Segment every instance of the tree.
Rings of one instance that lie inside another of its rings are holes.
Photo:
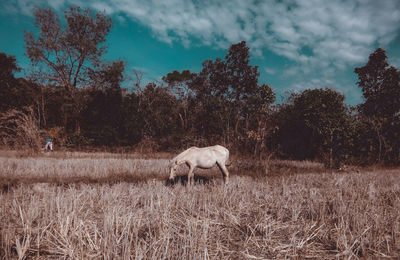
[[[187,70],[183,70],[181,73],[175,70],[162,78],[163,81],[167,83],[170,89],[177,97],[179,101],[180,107],[179,115],[181,124],[181,127],[187,134],[190,129],[189,123],[190,119],[189,103],[189,99],[192,97],[193,93],[189,87],[189,82],[197,75]]]
[[[238,138],[247,140],[246,135],[249,130],[249,119],[253,116],[246,107],[253,105],[249,101],[252,97],[257,96],[259,90],[258,81],[259,74],[257,66],[250,66],[250,53],[245,41],[243,41],[232,45],[229,49],[228,53],[225,58],[229,90],[228,96],[232,104],[230,109],[231,118],[233,129],[233,134]],[[244,124],[241,128],[243,131],[239,130],[240,123]]]
[[[54,84],[64,88],[73,101],[74,113],[74,117],[76,120],[75,131],[79,134],[80,128],[78,117],[83,106],[80,100],[81,97],[78,92],[78,87],[85,87],[90,85],[90,77],[88,77],[89,72],[98,68],[101,63],[100,57],[106,50],[104,43],[111,27],[111,19],[106,17],[103,13],[97,12],[94,16],[89,9],[80,10],[80,7],[72,7],[64,12],[66,23],[64,29],[56,14],[50,9],[36,9],[34,13],[35,17],[35,25],[41,29],[37,38],[32,32],[25,32],[26,52],[36,70],[35,76],[43,84]]]
[[[14,73],[19,71],[21,69],[17,65],[15,56],[10,56],[6,54],[1,52],[0,55],[0,111],[5,111],[12,108],[15,104],[14,103],[17,99],[15,95],[16,91],[18,88],[18,82],[14,76]]]
[[[121,61],[103,65],[98,71],[94,72],[91,76],[96,84],[89,90],[88,88],[88,100],[86,105],[82,112],[83,121],[82,128],[84,135],[91,140],[93,140],[94,145],[101,145],[114,146],[120,144],[120,137],[122,117],[121,119],[123,102],[122,92],[120,85],[123,80],[124,63]]]
[[[122,121],[120,123],[120,136],[122,145],[127,145],[131,146],[136,144],[140,142],[143,137],[144,133],[144,113],[141,112],[141,104],[139,94],[135,93],[131,93],[126,96],[123,99],[122,109],[121,114]]]
[[[176,97],[171,94],[165,86],[158,86],[154,83],[148,83],[141,94],[140,115],[144,119],[142,133],[142,137],[149,137],[155,140],[157,140],[162,149],[169,148],[177,144],[175,139],[179,133],[179,121],[177,101]]]
[[[399,143],[398,139],[400,130],[399,126],[400,124],[400,72],[394,67],[389,65],[385,50],[378,48],[369,57],[367,64],[363,67],[355,68],[355,72],[359,79],[358,84],[362,90],[365,102],[358,107],[360,113],[368,124],[375,132],[378,145],[376,150],[377,154],[377,162],[388,161],[398,161],[400,153],[399,148]]]
[[[246,46],[246,41],[241,42],[230,46],[228,53],[225,58],[226,70],[227,77],[229,89],[228,88],[229,98],[234,102],[235,106],[240,106],[245,104],[248,98],[256,93],[258,88],[258,76],[259,78],[258,66],[250,66],[250,60],[249,47]]]
[[[14,74],[20,71],[19,67],[14,56],[5,54],[6,53],[0,53],[0,112],[4,112],[11,109],[22,110],[27,109],[23,107],[26,107],[32,106],[32,108],[38,118],[40,124],[44,120],[39,116],[41,115],[40,111],[43,104],[42,101],[40,91],[40,86],[31,81],[27,80],[23,78],[15,78]]]
[[[346,130],[348,126],[348,110],[344,103],[344,95],[341,94],[330,88],[320,89],[306,90],[298,94],[294,93],[289,97],[288,104],[283,105],[275,118],[279,129],[275,137],[277,140],[282,152],[296,159],[320,159],[324,161],[328,167],[332,167],[343,159],[344,153],[343,154],[346,137]]]
[[[124,75],[123,75],[125,67],[125,63],[122,61],[114,61],[114,62],[102,64],[96,71],[92,70],[89,71],[89,75],[91,80],[92,86],[95,89],[102,89],[100,90],[112,89],[116,91],[121,91],[120,86],[124,79]]]
[[[355,69],[355,73],[359,76],[358,86],[362,88],[363,95],[366,101],[360,107],[360,112],[367,116],[374,116],[382,118],[392,117],[400,111],[400,75],[398,70],[394,67],[388,64],[388,59],[384,50],[379,47],[375,52],[371,54],[366,65]]]
[[[204,61],[202,71],[193,78],[189,85],[191,90],[195,93],[195,97],[198,105],[196,110],[198,115],[196,122],[202,122],[201,126],[203,127],[202,135],[211,133],[221,136],[224,143],[237,142],[245,138],[252,116],[248,108],[259,93],[259,89],[265,88],[262,86],[258,86],[258,67],[250,65],[250,58],[249,49],[246,45],[245,40],[236,44],[231,45],[224,59],[218,58],[214,61],[208,60]]]
[[[254,147],[253,152],[254,155],[262,155],[266,148],[266,141],[268,132],[273,125],[268,123],[270,123],[271,112],[271,104],[275,102],[275,95],[271,87],[265,84],[263,84],[257,88],[255,94],[249,97],[246,103],[244,114],[247,115],[246,120],[246,127],[247,138],[254,142],[253,147]]]
[[[196,74],[191,72],[188,70],[184,70],[181,72],[175,70],[175,71],[172,72],[167,74],[166,76],[162,77],[162,80],[167,83],[171,90],[179,96],[177,97],[183,98],[187,97],[191,92],[188,83]]]

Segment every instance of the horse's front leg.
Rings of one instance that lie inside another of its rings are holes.
[[[188,166],[190,167],[188,175],[188,183],[189,185],[193,185],[194,183],[194,168],[196,168],[192,166]]]

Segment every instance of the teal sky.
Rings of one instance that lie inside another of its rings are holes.
[[[126,63],[126,76],[133,76],[133,70],[140,71],[143,75],[142,84],[152,81],[161,82],[161,77],[172,71],[188,69],[194,72],[200,72],[202,61],[225,56],[230,45],[245,40],[250,48],[252,65],[259,65],[260,83],[266,83],[273,88],[279,100],[288,91],[299,91],[310,88],[332,87],[346,95],[346,103],[355,105],[362,102],[362,95],[356,84],[357,78],[353,69],[366,64],[369,54],[379,47],[386,49],[390,65],[400,68],[400,0],[357,0],[352,1],[306,0],[268,0],[264,1],[250,0],[215,1],[155,0],[29,0],[0,0],[0,52],[16,56],[18,64],[24,69],[23,73],[29,74],[29,61],[24,55],[23,30],[36,32],[32,11],[34,7],[51,7],[62,17],[62,12],[72,4],[90,8],[96,11],[103,11],[112,18],[113,26],[107,40],[108,52],[104,57],[109,60],[123,59]]]

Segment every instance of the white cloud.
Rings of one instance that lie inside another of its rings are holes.
[[[116,13],[124,13],[126,18],[135,20],[151,28],[157,38],[168,43],[182,41],[190,47],[190,39],[196,38],[204,44],[221,48],[226,48],[231,44],[242,40],[246,40],[254,53],[262,54],[262,49],[267,48],[288,59],[304,64],[319,66],[320,60],[327,61],[331,65],[340,67],[359,62],[367,57],[376,43],[387,45],[396,35],[400,28],[400,2],[396,0],[377,1],[373,0],[339,1],[311,0],[292,1],[288,0],[283,1],[271,0],[261,2],[253,0],[245,1],[240,0],[220,1],[152,0],[116,0],[112,1],[102,0],[83,1],[77,0],[47,0],[50,6],[54,8],[60,8],[65,4],[78,4],[104,11],[109,14]],[[43,4],[46,0],[14,0],[9,6],[18,6],[25,12],[35,4]],[[311,60],[302,55],[301,51],[304,46],[310,47],[314,54]]]
[[[326,87],[335,88],[335,82],[329,79],[328,79],[312,78],[314,79],[310,79],[307,83],[296,83],[291,86],[293,90],[298,91],[296,90],[311,89],[318,88],[322,88]]]
[[[121,15],[117,15],[117,19],[120,24],[126,24],[126,18],[125,17]]]
[[[272,75],[276,74],[276,70],[271,68],[264,68],[264,71],[269,74]]]
[[[111,14],[115,11],[114,10],[108,3],[102,2],[97,2],[92,4],[92,8],[101,12],[105,12],[107,14]]]
[[[400,33],[400,0],[386,0],[382,1],[370,0],[337,1],[317,0],[267,0],[263,1],[251,0],[234,0],[228,1],[208,0],[204,1],[172,0],[91,0],[87,1],[79,0],[13,0],[5,6],[9,9],[20,10],[25,13],[35,4],[42,4],[46,2],[54,8],[60,8],[64,5],[77,4],[83,7],[90,7],[100,10],[104,10],[109,14],[123,14],[124,18],[133,20],[149,27],[158,39],[168,43],[180,42],[189,48],[194,39],[202,44],[217,48],[228,48],[230,44],[246,40],[253,54],[262,56],[263,50],[267,49],[296,63],[295,67],[289,69],[282,74],[294,77],[302,73],[315,73],[315,71],[327,71],[321,77],[333,76],[335,70],[349,69],[366,61],[369,55],[378,45],[385,48]],[[311,50],[311,54],[303,52],[305,47]]]
[[[390,65],[396,67],[399,71],[400,69],[400,57],[395,57],[397,58],[389,58],[389,63]]]

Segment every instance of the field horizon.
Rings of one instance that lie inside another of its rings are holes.
[[[167,186],[169,154],[154,154],[150,155],[101,153],[67,152],[46,153],[32,156],[10,151],[0,151],[0,189],[1,246],[0,259],[52,259],[56,258],[85,259],[251,259],[316,258],[332,259],[343,258],[400,258],[400,171],[396,168],[349,168],[342,172],[325,170],[322,164],[307,161],[301,162],[274,160],[261,161],[235,158],[235,163],[228,168],[231,174],[230,182],[224,186],[219,169],[195,170],[196,181],[194,186],[185,185],[187,167],[180,167],[177,182]]]

